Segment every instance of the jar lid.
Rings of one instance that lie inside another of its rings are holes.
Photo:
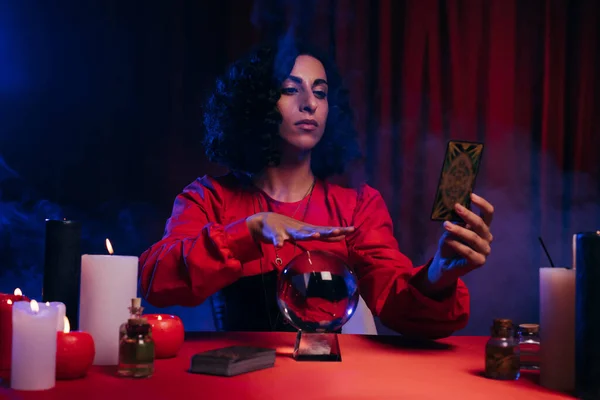
[[[513,324],[511,319],[501,318],[497,318],[493,320],[493,326],[496,328],[511,328]]]
[[[539,331],[539,325],[537,324],[520,324],[519,327],[522,332],[527,333],[538,333]]]
[[[145,318],[131,318],[127,320],[130,325],[147,325],[148,323],[147,319]]]

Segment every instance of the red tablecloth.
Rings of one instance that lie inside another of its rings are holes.
[[[296,334],[290,333],[201,333],[197,338],[187,340],[177,358],[156,361],[154,376],[141,380],[125,379],[114,376],[114,368],[93,367],[86,378],[72,381],[58,381],[55,388],[42,392],[19,392],[0,388],[0,399],[58,399],[62,400],[79,399],[91,400],[96,399],[116,400],[121,399],[244,399],[321,400],[342,399],[346,400],[427,399],[486,399],[559,399],[574,398],[558,393],[554,393],[539,386],[537,373],[524,373],[518,381],[496,381],[482,377],[485,337],[453,337],[440,341],[432,348],[409,346],[398,337],[339,335],[343,362],[298,362],[290,358]],[[228,346],[233,344],[256,345],[277,348],[278,356],[274,368],[249,373],[233,377],[220,377],[187,373],[191,355],[201,351]]]

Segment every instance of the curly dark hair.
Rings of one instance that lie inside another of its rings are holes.
[[[283,119],[276,106],[281,94],[281,85],[293,68],[297,55],[310,55],[321,61],[326,71],[329,89],[328,94],[329,111],[325,131],[322,139],[313,150],[311,165],[314,174],[321,179],[343,173],[348,163],[360,156],[357,143],[352,111],[347,90],[343,86],[341,76],[332,60],[308,44],[300,41],[280,41],[274,44],[265,44],[258,47],[247,56],[233,63],[225,75],[217,79],[216,86],[206,105],[204,116],[205,135],[203,143],[209,160],[220,164],[234,171],[252,175],[258,173],[268,166],[277,166],[280,160],[279,144],[282,139],[279,135],[279,126]]]

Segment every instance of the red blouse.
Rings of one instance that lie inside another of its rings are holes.
[[[311,197],[295,203],[278,202],[259,189],[244,185],[232,174],[216,178],[205,176],[193,182],[176,198],[171,216],[167,222],[164,237],[140,256],[140,282],[142,294],[149,303],[159,307],[176,305],[195,306],[240,278],[268,272],[280,268],[275,261],[276,255],[273,245],[257,244],[252,238],[244,219],[260,211],[272,211],[296,218],[315,225],[353,226],[357,229],[342,242],[305,241],[300,243],[303,250],[326,250],[348,260],[355,269],[359,282],[360,293],[374,316],[378,316],[384,325],[402,334],[431,338],[445,337],[466,326],[469,315],[469,292],[463,281],[459,280],[452,294],[439,301],[425,296],[411,284],[411,279],[422,266],[415,268],[410,260],[400,252],[393,234],[392,221],[380,192],[365,184],[357,190],[345,188],[323,181],[317,181]],[[299,250],[293,244],[287,243],[278,252],[285,266]]]

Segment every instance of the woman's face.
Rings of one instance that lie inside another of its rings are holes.
[[[328,90],[327,78],[324,67],[320,61],[311,56],[301,55],[296,58],[295,64],[288,78],[282,83],[281,96],[277,104],[278,109],[282,116],[282,122],[280,126],[280,135],[285,142],[298,150],[305,151],[313,149],[322,137],[325,129],[328,113],[328,102],[327,98]]]

